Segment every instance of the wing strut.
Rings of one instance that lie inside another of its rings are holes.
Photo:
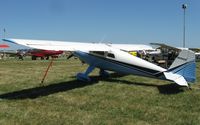
[[[48,66],[43,77],[41,81],[41,83],[42,85],[44,81],[51,66],[52,66],[54,59],[53,57],[51,60],[51,61]]]

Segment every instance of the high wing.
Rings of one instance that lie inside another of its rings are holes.
[[[3,39],[3,41],[4,41],[17,44],[24,45],[24,46],[38,49],[47,50],[52,50],[59,51],[57,50],[66,51],[78,51],[76,50],[83,51],[107,51],[109,50],[109,46],[105,45],[107,44],[95,43],[85,43],[77,42],[73,42],[65,41],[67,42],[61,41],[54,41],[42,40],[38,40],[22,39]]]
[[[78,50],[83,51],[87,50],[92,51],[109,51],[109,47],[111,47],[119,49],[125,51],[130,51],[147,50],[154,50],[151,46],[147,45],[139,44],[115,44],[97,43],[84,43],[80,42],[62,41],[55,41],[43,40],[39,40],[21,39],[3,39],[3,41],[9,42],[26,46],[33,48],[47,50],[54,50],[59,51],[57,50],[66,51],[74,51]]]

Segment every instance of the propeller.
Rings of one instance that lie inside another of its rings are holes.
[[[75,56],[74,55],[72,52],[67,58],[67,60]],[[80,60],[82,65],[86,64],[85,63],[84,61]]]
[[[66,58],[69,59],[73,57],[75,55],[71,54]]]

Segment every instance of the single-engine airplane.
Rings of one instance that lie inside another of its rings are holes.
[[[106,70],[110,71],[114,71],[119,73],[136,75],[154,78],[164,80],[172,81],[176,83],[181,86],[188,86],[188,82],[194,82],[196,78],[196,70],[195,55],[193,51],[187,50],[182,50],[172,64],[168,69],[163,68],[157,65],[147,61],[135,56],[133,56],[129,53],[111,44],[95,43],[68,42],[54,41],[37,40],[19,39],[2,39],[5,41],[13,43],[22,45],[33,48],[45,50],[67,51],[71,51],[73,55],[77,57],[82,61],[90,65],[84,73],[78,73],[76,76],[78,80],[89,81],[91,80],[88,75],[96,68],[100,68],[99,76],[109,76],[108,72]]]

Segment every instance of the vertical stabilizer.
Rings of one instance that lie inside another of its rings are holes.
[[[187,82],[194,82],[196,79],[196,70],[195,53],[193,51],[189,50],[182,50],[169,68],[167,72],[164,73],[164,74],[166,78],[167,79],[171,80],[175,82],[180,85],[185,86],[187,86]]]
[[[189,50],[183,50],[179,53],[178,57],[177,57],[169,68],[170,69],[172,69],[184,64],[190,62],[194,61],[195,63],[195,53],[193,51]]]

